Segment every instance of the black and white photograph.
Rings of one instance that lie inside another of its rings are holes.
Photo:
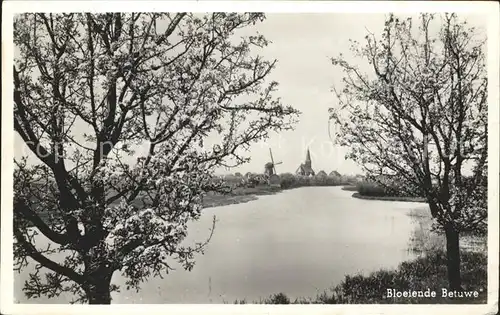
[[[499,5],[494,2],[378,2],[280,1],[162,2],[119,1],[49,2],[7,1],[2,22],[2,199],[1,260],[2,314],[39,314],[51,308],[67,315],[86,305],[156,304],[164,306],[225,305],[238,314],[257,306],[255,314],[296,312],[333,314],[363,304],[377,304],[384,313],[434,305],[450,307],[454,314],[489,314],[498,313],[499,71]],[[120,312],[148,312],[148,308],[123,307]],[[274,309],[269,305],[295,304]]]

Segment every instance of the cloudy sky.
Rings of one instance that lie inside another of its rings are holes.
[[[295,130],[272,135],[268,141],[253,145],[249,153],[252,160],[239,168],[228,170],[222,169],[218,172],[263,172],[264,164],[270,161],[269,148],[271,148],[276,162],[281,161],[283,164],[276,166],[278,173],[294,172],[304,160],[307,148],[310,149],[313,168],[316,172],[323,170],[328,173],[335,170],[343,174],[355,174],[360,172],[360,168],[354,163],[344,159],[345,149],[333,145],[329,135],[328,108],[337,106],[338,102],[331,91],[332,85],[340,85],[342,74],[330,64],[330,58],[342,54],[359,65],[364,72],[370,72],[370,68],[360,60],[354,59],[349,53],[349,39],[362,41],[369,31],[377,35],[381,33],[386,15],[379,14],[312,13],[307,14],[274,13],[268,14],[265,21],[245,30],[248,34],[259,32],[272,42],[261,54],[268,59],[278,59],[278,64],[269,79],[278,81],[280,85],[276,96],[280,96],[283,102],[300,110],[302,114]],[[470,16],[461,15],[470,24],[486,30],[486,18],[479,16]],[[15,136],[15,155],[18,156],[27,151],[19,137]]]

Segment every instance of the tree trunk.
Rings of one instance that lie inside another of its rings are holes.
[[[111,304],[110,285],[111,276],[107,275],[102,275],[102,277],[95,279],[91,285],[86,289],[86,293],[88,298],[89,304]]]
[[[459,233],[451,224],[445,227],[446,240],[447,256],[447,269],[449,286],[451,290],[462,290],[461,286],[460,263],[459,238]]]

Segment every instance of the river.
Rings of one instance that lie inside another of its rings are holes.
[[[341,281],[347,275],[397,267],[400,262],[413,258],[413,254],[408,250],[409,240],[415,225],[409,213],[412,209],[427,208],[426,204],[416,203],[364,200],[351,197],[352,192],[343,190],[339,187],[306,187],[282,192],[274,195],[260,196],[258,200],[245,203],[205,209],[201,219],[191,224],[187,241],[202,241],[208,236],[214,214],[217,219],[215,233],[204,254],[197,257],[194,269],[190,272],[178,268],[163,279],[153,278],[143,284],[141,292],[127,291],[123,286],[120,293],[112,293],[113,303],[231,303],[238,299],[253,301],[265,298],[274,293],[283,292],[293,299],[297,297],[313,297]],[[28,277],[26,271],[19,275],[15,273],[15,300],[22,303],[68,303],[70,296],[61,296],[55,299],[40,298],[27,300],[21,291],[21,286]],[[114,275],[112,283],[122,286],[125,282],[118,272]]]

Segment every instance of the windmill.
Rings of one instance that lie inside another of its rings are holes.
[[[269,176],[276,175],[276,170],[275,165],[283,164],[282,163],[281,161],[276,163],[274,161],[271,148],[269,148],[270,156],[271,160],[272,161],[265,164],[265,175]]]

